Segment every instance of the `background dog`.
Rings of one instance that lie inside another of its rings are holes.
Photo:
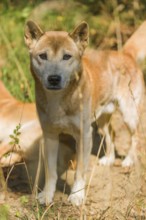
[[[1,165],[4,166],[8,166],[21,161],[23,157],[23,159],[28,159],[29,157],[28,155],[36,144],[36,143],[40,138],[42,134],[39,122],[37,118],[35,104],[21,102],[12,97],[1,81],[0,82],[0,110],[1,108],[0,117],[0,151]],[[14,131],[19,124],[21,125],[20,128],[19,132],[21,133],[19,136],[20,141],[18,145],[20,146],[15,146],[11,144],[12,140],[9,136],[14,134]],[[11,152],[5,157],[1,157],[5,154],[8,153]]]

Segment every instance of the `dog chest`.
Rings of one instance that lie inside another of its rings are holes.
[[[78,114],[68,115],[64,109],[63,109],[60,104],[59,106],[56,102],[56,104],[52,106],[50,104],[46,106],[45,111],[45,113],[43,110],[43,112],[38,109],[39,116],[42,127],[45,131],[59,133],[63,132],[71,134],[75,127],[78,128],[79,126],[79,116]]]

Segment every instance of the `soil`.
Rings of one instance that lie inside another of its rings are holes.
[[[67,175],[67,188],[64,194],[63,191],[64,183],[62,182],[59,183],[59,187],[55,193],[54,204],[48,209],[44,218],[42,219],[101,219],[112,220],[117,219],[122,220],[126,219],[130,220],[135,219],[146,219],[146,191],[144,192],[142,191],[142,187],[144,183],[141,178],[139,168],[123,169],[120,165],[121,160],[116,160],[116,164],[111,167],[105,167],[97,165],[95,156],[91,156],[90,165],[91,168],[88,172],[88,181],[90,177],[94,167],[93,179],[92,177],[89,189],[87,188],[88,193],[87,198],[85,205],[79,208],[77,207],[73,207],[67,200],[67,194],[69,191],[68,185],[71,185],[73,181],[74,171],[72,170],[68,170]],[[41,217],[44,213],[47,208],[39,206],[36,200],[32,196],[29,192],[29,188],[28,184],[20,179],[13,176],[13,180],[10,185],[11,187],[6,194],[5,200],[3,200],[3,204],[7,204],[9,208],[9,214],[7,219],[13,220],[18,219],[41,219]],[[63,174],[63,179],[65,180],[67,174]],[[41,216],[37,218],[38,214]]]

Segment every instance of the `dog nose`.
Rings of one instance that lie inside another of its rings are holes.
[[[59,85],[59,84],[61,81],[61,76],[57,75],[50,75],[48,78],[48,83],[49,81],[50,85],[55,86]]]

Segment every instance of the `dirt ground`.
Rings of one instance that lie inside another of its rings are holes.
[[[15,176],[11,177],[14,180],[11,180],[11,191],[7,192],[6,197],[4,204],[7,204],[9,209],[9,214],[7,219],[13,220],[18,219],[31,219],[29,220],[38,219],[98,219],[115,220],[117,219],[122,220],[126,219],[131,220],[135,219],[140,220],[146,219],[146,195],[142,190],[143,183],[141,179],[139,171],[136,167],[129,170],[124,169],[119,166],[119,162],[117,159],[117,165],[110,167],[102,167],[97,165],[95,156],[91,156],[90,164],[90,168],[88,172],[88,180],[91,176],[91,172],[93,175],[89,189],[87,188],[88,193],[86,203],[83,207],[78,208],[73,206],[67,202],[67,194],[69,190],[67,185],[66,193],[63,193],[63,183],[59,182],[59,188],[55,194],[54,203],[52,207],[46,208],[41,208],[35,200],[28,192],[28,187],[27,183]],[[70,169],[67,173],[67,182],[70,186],[72,184],[73,180],[74,171]],[[64,174],[62,178],[66,179],[66,174]],[[41,218],[45,212],[46,211],[44,218]],[[93,171],[93,166],[94,168],[94,174]]]
[[[99,166],[97,156],[92,154],[90,158],[90,162],[88,171],[87,186],[86,192],[87,192],[86,204],[81,207],[74,207],[66,200],[70,190],[70,186],[73,182],[74,174],[74,170],[70,169],[62,174],[55,194],[54,203],[49,207],[41,207],[34,198],[31,197],[29,184],[26,177],[24,180],[24,174],[26,171],[24,165],[16,165],[13,170],[9,178],[9,187],[5,199],[1,199],[1,206],[8,204],[7,205],[9,215],[5,218],[0,218],[1,219],[7,219],[11,220],[20,219],[27,219],[31,220],[36,219],[89,219],[112,220],[125,220],[123,219],[132,220],[134,219],[139,220],[146,220],[146,185],[145,170],[146,164],[145,145],[146,117],[146,113],[145,110],[141,116],[140,140],[139,149],[140,149],[139,160],[135,167],[127,169],[121,167],[122,156],[116,159],[114,166],[109,167]],[[119,113],[116,113],[112,120],[112,124],[116,132],[115,142],[116,144],[116,149],[119,155],[124,155],[127,150],[128,150],[130,142],[128,130],[123,123]],[[4,172],[9,174],[10,168]]]

